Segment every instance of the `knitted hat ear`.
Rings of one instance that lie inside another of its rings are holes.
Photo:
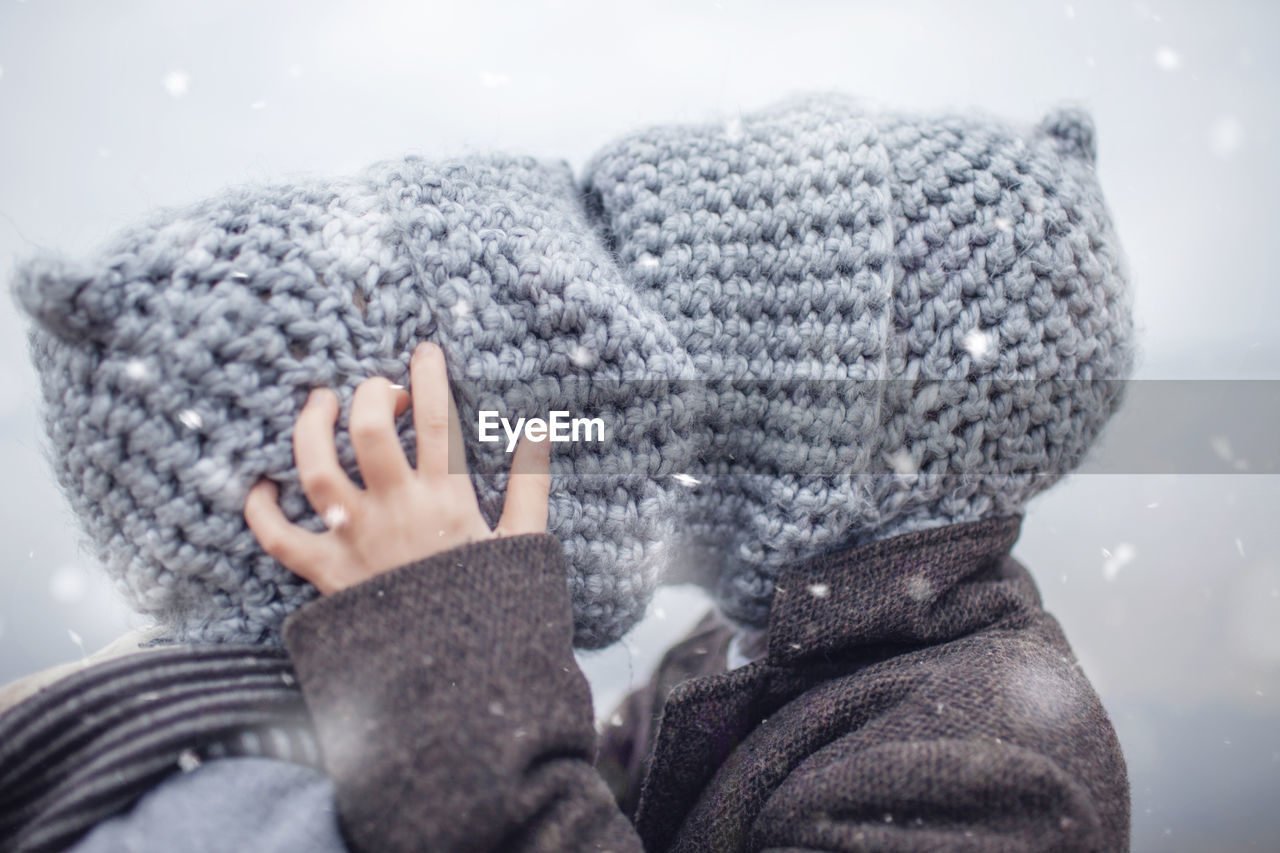
[[[49,333],[69,343],[80,343],[87,339],[105,343],[110,337],[112,318],[119,316],[125,295],[123,285],[112,269],[96,269],[50,254],[43,254],[30,258],[17,267],[12,282],[12,294],[19,306]]]
[[[1059,153],[1064,156],[1082,159],[1092,165],[1096,163],[1096,134],[1094,122],[1090,114],[1081,107],[1063,106],[1050,111],[1037,125],[1038,131],[1052,138]]]

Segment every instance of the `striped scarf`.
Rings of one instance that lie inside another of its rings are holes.
[[[99,822],[123,811],[170,773],[192,771],[205,759],[244,755],[268,757],[321,766],[317,743],[288,659],[282,651],[253,646],[164,647],[109,660],[59,680],[0,715],[0,849],[7,851],[61,851]]]

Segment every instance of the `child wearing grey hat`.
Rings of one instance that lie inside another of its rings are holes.
[[[1118,404],[1134,358],[1126,268],[1096,177],[1093,125],[1081,110],[1059,109],[1032,127],[974,115],[917,116],[877,110],[838,94],[793,99],[725,124],[650,127],[604,148],[576,182],[565,164],[499,156],[433,165],[415,158],[379,164],[352,179],[239,190],[155,219],[118,237],[93,263],[38,257],[19,269],[13,289],[29,315],[55,472],[103,563],[138,610],[156,617],[158,646],[63,679],[0,716],[0,836],[17,849],[113,849],[144,838],[172,840],[177,812],[205,833],[238,833],[257,849],[478,850],[1015,849],[1125,850],[1129,800],[1123,760],[1108,718],[1026,571],[1010,556],[1026,501],[1076,465]],[[544,527],[527,515],[515,534],[365,565],[375,539],[326,564],[322,549],[378,519],[403,532],[437,529],[444,544],[463,497],[421,519],[358,511],[388,486],[367,461],[436,453],[475,495],[469,531],[501,527],[512,456],[473,429],[482,411],[541,415],[543,407],[585,411],[606,424],[606,440],[565,445],[550,456]],[[657,582],[697,581],[713,593],[718,610],[667,655],[651,683],[628,699],[598,743],[588,689],[571,652],[612,643],[640,617]],[[412,375],[410,355],[423,340],[440,345],[461,426],[449,450],[445,416],[421,421],[429,384]],[[318,387],[332,434],[300,450],[305,400]],[[381,421],[362,426],[361,414],[369,377],[382,377]],[[73,726],[81,752],[43,752]],[[307,452],[329,459],[327,478],[308,478]],[[336,798],[341,825],[316,818]]]

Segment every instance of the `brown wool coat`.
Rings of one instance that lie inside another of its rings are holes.
[[[286,625],[286,641],[321,740],[349,844],[357,850],[614,851],[1122,851],[1128,849],[1129,799],[1124,762],[1111,724],[1025,569],[1009,556],[1021,520],[1010,517],[919,532],[814,559],[783,573],[772,610],[766,657],[725,673],[728,627],[710,617],[665,657],[650,685],[630,696],[598,746],[588,686],[573,657],[571,616],[559,543],[539,533],[472,545],[405,567],[301,609]]]

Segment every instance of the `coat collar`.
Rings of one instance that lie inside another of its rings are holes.
[[[634,822],[648,850],[668,850],[703,789],[736,746],[769,714],[831,674],[826,663],[836,657],[881,656],[884,649],[942,642],[979,629],[1017,611],[1040,604],[1030,576],[987,571],[1008,555],[1020,531],[1020,515],[918,531],[817,557],[789,566],[780,576],[770,615],[767,656],[730,671],[689,679],[672,687],[663,709]]]
[[[770,611],[767,663],[776,666],[788,666],[814,659],[826,658],[852,647],[887,644],[921,644],[941,642],[968,633],[993,620],[990,608],[956,606],[968,591],[961,584],[990,561],[1009,554],[1020,532],[1021,515],[951,525],[909,533],[811,559],[789,567],[780,577]]]

